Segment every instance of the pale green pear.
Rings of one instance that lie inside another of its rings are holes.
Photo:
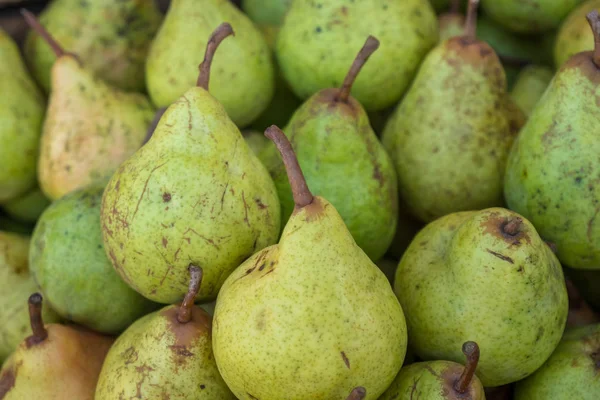
[[[401,367],[406,351],[406,327],[403,312],[385,276],[355,242],[333,205],[320,196],[313,196],[307,186],[290,143],[283,133],[273,125],[266,133],[277,145],[284,157],[293,191],[296,208],[286,225],[278,244],[259,251],[238,267],[228,278],[218,295],[214,318],[213,345],[217,364],[224,380],[240,400],[312,399],[316,400],[345,399],[355,387],[362,386],[366,391],[366,399],[377,399],[390,384]]]
[[[573,56],[580,52],[594,50],[594,35],[585,20],[587,14],[595,9],[600,9],[600,0],[587,0],[571,12],[562,24],[557,34],[554,49],[554,61],[556,68],[559,68]]]
[[[306,99],[320,90],[340,86],[346,75],[349,60],[355,56],[356,49],[362,45],[366,36],[373,35],[381,41],[381,48],[373,57],[353,86],[352,94],[369,112],[392,106],[399,100],[410,84],[422,59],[438,40],[438,27],[435,14],[430,4],[423,0],[411,0],[379,2],[334,0],[318,2],[310,0],[294,0],[285,18],[277,39],[276,53],[283,75],[298,97]]]
[[[248,146],[253,152],[254,154],[258,156],[266,146],[270,144],[269,140],[261,132],[253,130],[246,130],[242,131],[242,135]]]
[[[23,195],[35,186],[36,180],[36,170],[39,148],[39,141],[45,109],[45,100],[29,75],[19,53],[19,49],[10,36],[0,29],[0,93],[5,93],[0,98],[0,159],[4,161],[0,173],[0,203],[5,202]]]
[[[529,116],[535,107],[535,106],[546,90],[555,73],[548,67],[540,65],[529,65],[521,70],[510,92],[510,95],[516,105],[523,111],[525,115]]]
[[[124,90],[144,91],[145,87],[144,69],[146,56],[152,39],[160,25],[162,17],[154,0],[53,0],[39,17],[41,23],[64,47],[77,54],[90,71],[108,83]],[[25,55],[29,66],[38,82],[48,93],[53,85],[51,75],[52,67],[57,57],[41,37],[30,33],[25,44]]]
[[[292,0],[241,0],[241,8],[248,16],[252,21],[259,25],[271,25],[278,26],[282,23],[286,13],[291,5]]]
[[[259,250],[276,242],[280,231],[280,206],[275,187],[266,169],[253,153],[219,101],[208,92],[208,82],[210,62],[220,41],[233,32],[229,24],[222,24],[210,38],[201,71],[198,87],[192,87],[165,111],[148,143],[121,165],[108,184],[103,197],[101,220],[105,249],[114,266],[123,279],[146,298],[163,303],[176,303],[187,293],[188,267],[192,262],[204,269],[203,284],[198,298],[202,301],[214,299],[227,276],[244,260]]]
[[[2,204],[0,206],[8,215],[17,220],[29,223],[35,223],[44,210],[50,205],[50,201],[36,185],[33,189],[20,196]]]
[[[525,378],[539,368],[554,351],[564,331],[568,310],[568,300],[561,265],[552,251],[540,237],[531,223],[512,211],[500,208],[492,208],[484,210],[450,214],[427,225],[415,238],[405,253],[396,272],[394,289],[406,314],[410,346],[422,360],[446,360],[460,362],[463,356],[459,349],[466,340],[476,341],[482,351],[476,374],[485,386],[499,386]]]
[[[248,126],[268,105],[273,95],[274,87],[274,70],[269,48],[258,28],[238,9],[228,0],[173,0],[170,5],[167,16],[151,46],[146,65],[146,78],[149,95],[158,107],[168,106],[182,96],[196,81],[198,64],[210,33],[223,21],[231,23],[237,35],[225,42],[214,65],[214,77],[210,92],[222,104],[232,121],[240,127]]]

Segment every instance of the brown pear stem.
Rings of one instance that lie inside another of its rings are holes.
[[[146,135],[142,144],[146,144],[151,138],[162,116],[165,112],[167,109],[167,107],[162,107],[157,110],[153,119],[151,122]]]
[[[503,225],[502,229],[504,233],[508,235],[513,236],[517,235],[519,232],[523,222],[522,218],[518,217],[515,217],[510,220],[505,224]]]
[[[470,385],[479,361],[480,351],[477,343],[470,341],[463,343],[462,350],[463,354],[465,354],[467,361],[465,368],[462,374],[459,379],[455,383],[454,388],[458,393],[464,394],[467,390]]]
[[[354,388],[350,394],[347,398],[347,400],[363,400],[366,396],[366,389],[363,387],[359,386],[359,387]]]
[[[21,9],[21,13],[29,27],[33,30],[44,39],[51,48],[57,58],[63,56],[67,54],[57,41],[54,38],[40,23],[34,14],[25,9]]]
[[[449,12],[454,14],[458,14],[460,10],[460,6],[461,0],[451,0]]]
[[[354,60],[348,72],[340,89],[336,100],[342,102],[347,102],[353,85],[360,71],[369,58],[379,47],[380,43],[376,37],[370,35],[366,40],[363,46]]]
[[[209,86],[210,72],[212,61],[215,53],[221,42],[227,37],[235,34],[232,27],[229,23],[224,22],[217,27],[213,32],[210,37],[207,44],[204,58],[199,67],[199,76],[197,80],[197,86],[203,88],[208,91]]]
[[[192,308],[194,304],[195,298],[199,291],[202,282],[203,272],[201,268],[195,265],[191,264],[188,268],[190,275],[190,279],[189,288],[179,309],[177,314],[177,318],[179,322],[184,324],[190,322],[192,315]]]
[[[291,144],[285,134],[277,126],[273,125],[265,130],[266,137],[273,141],[281,155],[287,172],[288,178],[292,191],[295,204],[297,208],[302,208],[312,203],[314,197],[310,191]]]
[[[464,36],[475,41],[476,37],[477,12],[479,0],[469,0],[468,4],[467,13],[464,30]]]
[[[587,19],[590,26],[592,30],[594,37],[594,44],[593,61],[596,67],[600,68],[600,20],[598,10],[594,10],[587,14]]]
[[[32,335],[27,340],[28,344],[31,345],[39,343],[43,341],[48,337],[48,333],[44,325],[42,314],[42,308],[43,298],[40,293],[34,293],[29,297],[28,301],[29,309],[30,323],[32,331]]]

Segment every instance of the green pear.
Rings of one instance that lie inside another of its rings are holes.
[[[61,316],[99,332],[113,334],[121,332],[137,319],[156,308],[155,305],[129,287],[114,270],[104,251],[100,222],[100,207],[105,181],[102,180],[87,187],[73,192],[54,202],[42,215],[37,224],[32,237],[29,253],[31,273],[48,301]]]
[[[0,206],[8,215],[17,220],[29,223],[35,223],[44,210],[49,206],[50,202],[38,187],[33,187],[35,188],[19,197],[3,203]]]
[[[258,131],[254,130],[246,130],[242,131],[242,135],[248,146],[257,157],[270,142],[263,134]]]
[[[162,16],[153,0],[135,0],[131,1],[113,0],[96,0],[92,1],[70,0],[55,0],[39,15],[40,22],[57,41],[77,54],[90,71],[109,84],[124,90],[144,91],[145,87],[144,69],[146,56],[152,39],[160,25]],[[26,39],[24,52],[29,66],[38,83],[48,92],[56,85],[52,78],[52,71],[57,55],[49,48],[41,37],[32,33]]]
[[[293,0],[241,0],[241,8],[248,16],[252,21],[259,25],[269,25],[280,26]]]
[[[483,10],[488,16],[507,29],[514,32],[527,34],[538,33],[548,31],[558,27],[563,19],[568,15],[571,10],[579,4],[582,0],[529,0],[525,1],[519,0],[481,0]]]
[[[460,9],[461,0],[452,0],[450,10],[447,12],[439,15],[438,20],[440,41],[444,41],[453,37],[463,35],[464,32],[465,18]]]
[[[554,61],[556,68],[559,68],[573,56],[578,53],[586,51],[590,51],[594,49],[594,35],[585,22],[586,15],[594,9],[600,9],[600,0],[587,0],[572,11],[564,21],[561,26],[556,37],[554,48]]]
[[[521,70],[511,90],[510,95],[516,105],[528,116],[531,114],[537,103],[544,93],[554,76],[554,72],[548,67],[540,65],[529,65]]]
[[[365,68],[365,72],[354,84],[352,94],[369,112],[391,107],[399,100],[408,87],[422,59],[438,40],[438,28],[435,14],[427,1],[417,0],[389,1],[376,6],[373,2],[333,0],[318,3],[311,0],[294,0],[278,35],[276,47],[277,58],[283,74],[297,96],[305,100],[320,90],[341,85],[347,72],[347,60],[352,59],[366,36],[373,35],[381,41],[381,49]]]
[[[497,55],[489,45],[476,39],[474,30],[477,1],[471,0],[464,35],[449,39],[441,43],[427,55],[411,87],[388,122],[383,134],[383,144],[395,163],[401,195],[411,213],[421,220],[427,222],[453,212],[480,209],[503,204],[502,188],[505,165],[509,150],[520,124],[513,123],[512,109],[506,89],[505,75]]]
[[[449,361],[439,361],[418,362],[402,368],[391,385],[378,400],[409,400],[416,399],[439,400],[485,400],[484,388],[479,380],[475,375],[475,371],[479,358],[479,348],[475,342],[465,342],[461,348],[467,359],[467,366]]]
[[[274,88],[274,71],[269,48],[258,28],[238,9],[229,0],[174,0],[171,5],[164,22],[151,46],[146,65],[146,78],[149,94],[155,104],[160,107],[168,106],[179,98],[195,83],[197,76],[197,54],[206,46],[209,35],[222,21],[226,21],[232,25],[237,33],[235,37],[223,44],[220,57],[215,61],[214,72],[214,82],[210,91],[222,105],[233,122],[241,127],[247,126],[262,113],[272,99]]]
[[[55,200],[74,190],[90,185],[94,180],[110,176],[122,162],[141,146],[154,113],[153,107],[145,96],[135,93],[127,93],[109,85],[96,76],[82,64],[78,57],[70,53],[66,53],[30,12],[22,11],[25,19],[35,32],[41,36],[53,50],[57,58],[53,65],[51,75],[52,85],[46,117],[43,128],[38,173],[40,187],[49,200]]]
[[[130,326],[117,340],[108,353],[99,377],[94,400],[114,400],[118,398],[161,399],[177,400],[206,399],[212,400],[235,399],[220,375],[215,362],[212,349],[212,323],[210,315],[198,306],[194,305],[194,299],[202,283],[202,269],[197,266],[190,266],[190,279],[189,290],[181,305],[171,305],[143,317]]]
[[[597,400],[600,396],[600,381],[598,377],[600,370],[600,324],[595,324],[567,331],[557,348],[543,366],[526,379],[517,383],[515,391],[515,400]]]
[[[253,153],[219,101],[207,91],[211,62],[216,49],[224,38],[233,33],[231,25],[223,23],[209,39],[197,86],[190,89],[166,110],[148,143],[122,164],[112,177],[104,193],[101,215],[101,219],[105,249],[117,271],[126,282],[144,296],[157,302],[171,304],[181,300],[187,291],[187,268],[191,262],[203,267],[204,282],[199,295],[200,302],[214,299],[227,276],[244,260],[257,251],[276,242],[280,229],[280,206],[275,187],[266,169]]]
[[[545,239],[555,243],[561,262],[573,268],[600,269],[600,187],[599,183],[600,169],[598,158],[600,146],[595,133],[596,125],[600,123],[600,111],[595,101],[595,96],[600,94],[600,43],[595,51],[580,53],[573,57],[557,73],[547,90],[534,109],[510,153],[507,166],[504,193],[510,208],[530,219]],[[600,20],[595,12],[588,16],[600,41]]]
[[[394,289],[406,314],[410,345],[422,360],[446,360],[458,362],[463,358],[459,348],[468,338],[477,342],[482,351],[476,374],[485,386],[498,386],[517,381],[531,374],[543,364],[558,344],[565,328],[568,310],[568,300],[561,266],[553,252],[540,237],[531,223],[512,211],[500,208],[450,214],[427,225],[415,238],[405,253],[396,272]]]
[[[213,347],[217,364],[224,379],[238,399],[246,400],[312,399],[316,400],[343,399],[358,385],[366,390],[365,399],[377,399],[390,384],[401,367],[406,351],[406,327],[403,312],[385,276],[357,245],[334,206],[323,197],[311,195],[289,140],[280,129],[273,125],[266,133],[280,151],[286,165],[296,207],[285,227],[278,244],[259,251],[243,263],[229,276],[218,295],[214,318]]]
[[[0,159],[4,161],[0,173],[0,203],[6,202],[23,195],[35,186],[36,178],[36,170],[39,148],[39,141],[45,109],[45,101],[29,74],[21,58],[19,49],[10,36],[0,29],[0,92],[8,95],[0,96]]]
[[[29,272],[28,255],[30,240],[27,236],[0,231],[0,363],[13,352],[18,345],[29,334],[29,319],[25,300],[37,287]],[[43,313],[46,320],[54,323],[60,319],[50,307],[44,306]]]

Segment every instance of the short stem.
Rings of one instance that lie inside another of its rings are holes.
[[[459,379],[455,383],[454,388],[458,393],[464,394],[467,390],[470,385],[479,361],[480,351],[477,343],[470,341],[463,343],[462,349],[463,353],[466,356],[467,360],[465,368],[462,374]]]
[[[460,6],[461,0],[451,0],[449,13],[458,14],[460,11]]]
[[[512,236],[516,236],[519,232],[523,222],[522,218],[518,217],[514,217],[516,218],[513,218],[503,225],[502,229],[505,234]]]
[[[64,56],[66,53],[60,45],[53,37],[40,23],[37,19],[32,13],[25,9],[21,9],[21,13],[29,27],[35,31],[39,35],[44,39],[51,48],[55,55],[58,57]]]
[[[598,10],[594,10],[587,14],[587,19],[589,23],[593,33],[594,37],[594,44],[593,61],[596,67],[600,68],[600,20]]]
[[[42,314],[42,308],[43,298],[40,293],[34,293],[29,297],[28,302],[29,307],[30,323],[32,331],[32,335],[28,339],[29,344],[35,344],[39,343],[43,341],[48,337],[48,333],[44,325]]]
[[[356,79],[358,74],[370,56],[378,49],[380,43],[374,36],[370,36],[366,39],[365,43],[354,60],[346,76],[337,96],[337,100],[341,102],[347,102],[352,88],[352,86]]]
[[[363,387],[355,387],[347,398],[347,400],[361,400],[365,398],[366,396],[366,389]]]
[[[466,21],[464,31],[464,36],[471,39],[476,39],[477,10],[479,2],[479,0],[469,0],[468,4]]]
[[[178,311],[177,316],[178,321],[183,324],[187,323],[191,320],[192,314],[192,308],[194,304],[195,298],[199,291],[202,282],[203,272],[201,268],[195,265],[191,264],[188,268],[190,275],[190,279],[189,288],[187,293]]]
[[[151,138],[162,116],[165,112],[167,108],[168,107],[162,107],[156,111],[155,115],[147,131],[146,137],[144,139],[143,144],[146,144]]]
[[[197,86],[203,88],[208,91],[209,86],[210,72],[212,61],[215,53],[221,42],[227,37],[235,34],[232,27],[229,23],[224,22],[215,29],[209,39],[206,48],[204,59],[199,67],[200,72],[197,81]]]
[[[287,172],[288,178],[292,191],[295,204],[297,208],[302,208],[312,203],[314,197],[309,189],[291,144],[281,129],[274,125],[265,130],[265,136],[274,142],[281,155]]]

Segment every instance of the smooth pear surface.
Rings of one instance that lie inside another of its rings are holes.
[[[537,103],[546,90],[555,73],[548,67],[540,65],[529,65],[521,70],[511,90],[510,95],[515,104],[528,116],[531,114]]]
[[[594,36],[586,20],[586,16],[591,10],[600,9],[600,0],[589,0],[584,2],[572,11],[562,23],[555,40],[554,51],[554,64],[558,69],[573,56],[580,52],[594,50]]]
[[[278,26],[282,23],[286,13],[291,5],[292,0],[241,0],[241,9],[246,13],[251,20],[257,24],[262,25],[271,25]]]

